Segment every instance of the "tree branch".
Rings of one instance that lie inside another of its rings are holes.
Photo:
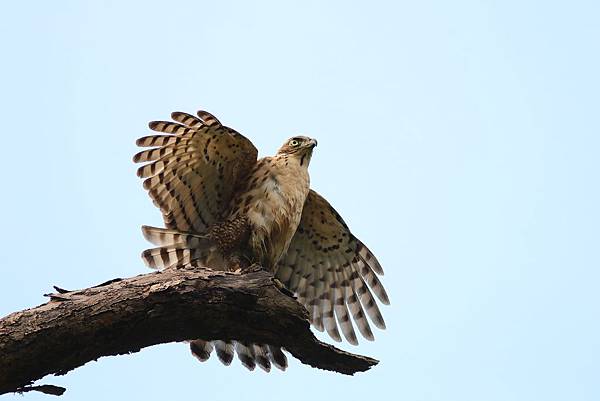
[[[374,359],[345,352],[317,340],[310,330],[307,312],[301,304],[279,290],[270,273],[263,271],[237,274],[198,269],[164,271],[141,275],[126,279],[115,279],[97,286],[77,291],[68,291],[55,287],[57,293],[48,295],[51,301],[37,307],[14,313],[0,320],[0,393],[38,390],[31,383],[49,374],[64,374],[71,370],[99,357],[137,352],[142,348],[156,344],[200,338],[208,340],[223,339],[269,344],[283,347],[303,363],[318,368],[351,375],[366,370],[379,362]]]

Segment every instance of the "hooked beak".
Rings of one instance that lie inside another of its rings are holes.
[[[317,145],[317,140],[315,139],[310,139],[309,144],[311,147],[312,148],[316,147]]]

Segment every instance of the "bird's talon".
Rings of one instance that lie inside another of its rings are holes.
[[[243,269],[243,272],[246,273],[259,272],[265,270],[261,265],[257,263],[254,263],[249,266]]]
[[[272,278],[272,280],[277,288],[283,293],[295,299],[297,299],[296,298],[293,292],[292,292],[288,289],[285,286],[280,280],[276,278]]]

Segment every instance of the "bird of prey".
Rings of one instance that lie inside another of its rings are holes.
[[[377,275],[384,274],[380,264],[367,247],[351,233],[343,219],[322,196],[310,189],[308,167],[317,141],[305,136],[296,136],[286,140],[275,156],[257,159],[257,149],[245,136],[221,124],[210,112],[199,111],[196,116],[181,112],[171,113],[172,121],[154,121],[149,123],[150,129],[159,133],[137,139],[137,146],[150,148],[137,153],[133,158],[134,162],[144,163],[137,172],[154,203],[162,212],[165,228],[143,226],[142,231],[146,239],[157,247],[143,251],[142,258],[149,267],[158,269],[169,268],[206,267],[217,270],[236,271],[257,264],[273,272],[275,276],[309,311],[311,322],[318,331],[326,331],[335,341],[341,341],[339,329],[350,344],[358,344],[352,321],[366,340],[374,339],[367,317],[379,328],[384,329],[385,325],[373,294],[384,304],[389,304],[389,299]],[[287,358],[280,348],[266,344],[252,344],[233,341],[206,341],[199,339],[190,341],[191,352],[200,360],[207,360],[214,348],[221,362],[229,366],[235,352],[244,366],[251,370],[257,365],[268,372],[272,364],[283,370],[287,367]]]

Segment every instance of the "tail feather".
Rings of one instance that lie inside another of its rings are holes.
[[[244,366],[252,372],[257,365],[266,372],[270,372],[272,365],[285,372],[288,365],[287,358],[280,347],[261,344],[252,344],[243,342],[215,340],[216,341],[207,341],[198,339],[189,342],[192,354],[199,360],[203,362],[209,359],[210,355],[214,349],[220,361],[227,366],[231,364],[235,353],[237,353],[239,359],[243,366]]]
[[[189,342],[192,355],[202,362],[208,360],[213,349],[213,343],[198,339]]]
[[[196,260],[205,257],[212,246],[211,242],[208,236],[200,234],[193,234],[170,229],[166,229],[148,226],[142,226],[142,231],[145,238],[150,242],[158,247],[145,250],[142,254],[142,258],[145,264],[150,268],[159,269],[190,264]]]
[[[219,359],[224,365],[229,366],[233,360],[234,354],[234,344],[230,340],[229,342],[218,340],[213,342],[217,355]]]
[[[267,346],[263,345],[253,344],[252,346],[254,349],[255,360],[258,366],[266,372],[270,372],[271,368],[271,363],[269,357],[269,352]]]
[[[275,366],[279,369],[283,371],[285,371],[288,365],[287,361],[287,357],[285,355],[282,351],[281,348],[269,345],[268,347],[269,351],[269,355],[271,360]]]
[[[254,352],[254,347],[249,344],[239,342],[235,342],[235,347],[238,357],[240,361],[245,367],[251,371],[255,369],[256,364]]]
[[[192,250],[185,248],[163,247],[153,248],[145,250],[142,254],[142,259],[147,266],[154,269],[160,269],[175,265],[176,264],[182,264],[189,263],[192,259],[195,252]]]
[[[203,248],[210,244],[208,236],[183,232],[177,230],[160,228],[149,226],[142,226],[142,232],[146,240],[155,245],[163,247],[164,246],[182,247],[193,248]]]

